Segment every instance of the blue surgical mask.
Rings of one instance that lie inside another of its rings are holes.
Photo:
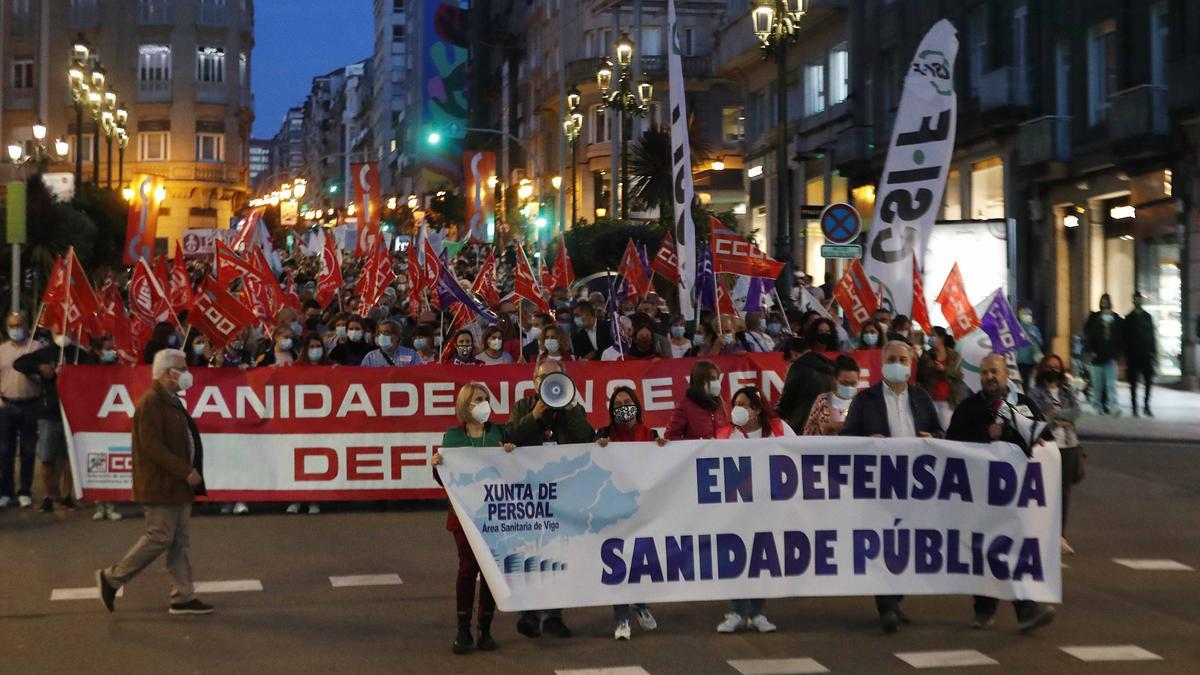
[[[886,381],[893,383],[907,382],[911,373],[911,366],[901,363],[887,363],[882,366],[882,373]]]
[[[867,346],[874,346],[878,344],[879,340],[879,335],[874,332],[870,332],[872,333],[867,333],[862,336],[863,343]]]
[[[310,348],[307,353],[310,361],[316,362],[321,360],[325,351],[319,347],[315,348]]]
[[[734,335],[730,333],[726,333],[722,335],[722,339],[723,343],[727,346],[732,345],[734,341]]]
[[[419,351],[425,351],[429,346],[429,339],[424,337],[414,338],[413,344],[414,348]]]
[[[382,334],[377,337],[376,342],[379,347],[383,349],[390,349],[393,344],[393,339],[391,335],[386,334]]]
[[[348,332],[346,326],[337,326],[335,330],[336,332],[336,336],[340,338],[346,337]]]
[[[857,388],[853,386],[843,385],[838,384],[836,393],[838,397],[844,400],[852,399],[857,394]]]
[[[117,352],[114,350],[103,350],[100,355],[100,359],[102,363],[114,363],[117,359]]]
[[[686,330],[685,326],[671,326],[670,330],[672,337],[676,338],[680,338],[684,337]]]
[[[280,349],[286,351],[292,349],[293,343],[293,338],[284,338],[279,341],[279,345]]]
[[[27,337],[27,331],[23,328],[13,328],[9,330],[9,334],[11,339],[16,342],[24,342]]]
[[[768,334],[775,335],[779,334],[781,331],[781,324],[777,322],[771,322],[767,324],[767,330]]]
[[[573,320],[575,326],[579,329],[584,329],[585,325],[584,319],[582,317],[576,316]]]
[[[195,356],[203,356],[205,352],[206,348],[206,343],[201,342],[197,342],[192,344],[192,351]]]
[[[705,338],[703,334],[698,333],[693,336],[693,344],[698,347],[705,345]]]
[[[544,341],[545,347],[548,352],[557,352],[559,349],[559,342],[556,338],[551,338]]]
[[[363,330],[347,330],[347,337],[352,341],[357,342],[363,339]]]

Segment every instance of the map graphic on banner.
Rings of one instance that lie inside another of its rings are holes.
[[[864,266],[873,281],[880,281],[884,288],[880,305],[890,308],[893,313],[911,315],[912,301],[913,255],[923,264],[926,250],[940,207],[955,139],[957,105],[952,76],[958,47],[956,32],[952,24],[943,18],[927,32],[908,68],[882,177],[878,188],[874,220],[868,233],[864,253]]]

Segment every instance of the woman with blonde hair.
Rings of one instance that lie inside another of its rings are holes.
[[[454,654],[464,654],[474,648],[484,651],[494,650],[497,646],[489,631],[495,611],[495,602],[485,580],[480,575],[480,569],[455,512],[452,507],[448,513],[446,529],[452,533],[457,547],[458,559],[456,590],[458,633],[451,647]],[[445,431],[441,447],[468,447],[487,448],[502,447],[510,453],[514,446],[505,442],[503,426],[490,422],[492,411],[490,394],[484,385],[474,382],[463,385],[457,394],[455,408],[459,425]],[[470,630],[472,606],[475,597],[477,576],[479,577],[478,628],[478,642],[473,637]],[[432,464],[436,467],[442,463],[442,455],[438,452],[432,456]],[[443,484],[436,470],[433,474],[438,483]]]

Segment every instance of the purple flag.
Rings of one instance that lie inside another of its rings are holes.
[[[1020,326],[1011,307],[1002,292],[998,289],[993,295],[980,320],[981,328],[991,339],[994,352],[1001,354],[1005,354],[1031,345]]]
[[[763,298],[770,295],[773,279],[753,277],[750,280],[743,312],[763,312],[764,308],[762,302]]]
[[[474,314],[488,323],[495,323],[498,319],[497,315],[460,286],[456,279],[450,273],[446,265],[441,265],[437,281],[437,291],[443,311],[448,311],[457,301],[465,304]]]
[[[697,271],[696,287],[700,306],[702,310],[716,311],[717,301],[716,279],[710,247],[705,243],[700,249]]]

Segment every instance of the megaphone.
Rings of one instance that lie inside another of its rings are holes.
[[[538,391],[541,401],[548,407],[556,410],[563,409],[571,405],[575,400],[577,393],[576,385],[566,373],[560,372],[553,372],[543,377]]]

